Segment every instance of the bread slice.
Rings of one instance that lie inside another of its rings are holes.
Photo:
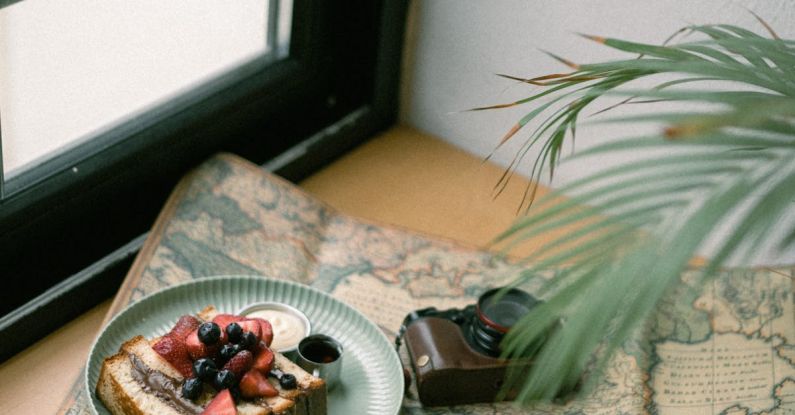
[[[156,381],[145,375],[151,373],[159,373],[163,376],[155,375],[161,385],[169,383],[172,389],[178,390],[182,380],[182,375],[174,369],[153,350],[146,339],[141,336],[136,336],[123,344],[117,354],[105,360],[101,369],[96,393],[112,414],[180,414],[201,412],[201,407],[197,405],[193,408],[181,408],[180,405],[186,403],[174,399],[166,392],[155,392],[151,386]],[[141,381],[141,372],[147,377],[147,381]],[[164,369],[160,372],[155,368]]]
[[[151,348],[158,339],[147,340],[141,336],[136,336],[122,344],[118,353],[104,360],[96,389],[97,395],[113,415],[126,414],[200,414],[205,406],[213,398],[212,388],[204,388],[205,392],[195,402],[182,398],[180,390],[184,378],[181,373]],[[274,352],[274,368],[296,376],[298,387],[291,390],[283,389],[273,377],[268,379],[279,392],[279,396],[257,399],[252,401],[242,400],[236,404],[238,415],[313,415],[326,414],[326,389],[324,381],[308,373],[279,353]],[[211,305],[197,314],[199,318],[207,322],[219,312]]]

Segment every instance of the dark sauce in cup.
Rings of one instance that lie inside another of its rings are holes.
[[[317,363],[330,363],[336,361],[340,356],[339,350],[334,345],[327,342],[318,341],[305,344],[300,351],[301,355],[307,359]]]

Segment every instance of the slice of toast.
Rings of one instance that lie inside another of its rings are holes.
[[[117,354],[108,358],[103,362],[96,391],[100,399],[112,414],[171,414],[200,413],[202,408],[195,404],[193,408],[182,408],[181,406],[193,403],[174,398],[169,392],[178,391],[183,379],[182,375],[152,349],[144,337],[136,336],[123,344]],[[166,385],[163,392],[156,392],[153,388],[156,382],[161,386]],[[163,376],[157,375],[147,376],[151,373],[159,373]],[[157,377],[157,382],[152,376]],[[143,376],[146,380],[142,381]]]
[[[146,340],[143,336],[137,336],[122,344],[118,353],[104,360],[96,390],[98,396],[112,414],[200,414],[213,396],[212,388],[204,388],[205,392],[194,402],[182,397],[180,388],[184,379],[181,373],[150,347],[159,339]],[[236,404],[237,414],[242,415],[311,415],[326,414],[326,389],[324,381],[309,374],[279,353],[274,352],[274,368],[296,376],[298,387],[290,390],[282,388],[277,380],[271,378],[267,379],[279,392],[279,396],[240,401]],[[211,305],[197,314],[201,320],[209,321],[219,312]]]

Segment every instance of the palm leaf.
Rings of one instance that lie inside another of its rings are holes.
[[[536,366],[528,373],[510,372],[507,385],[519,388],[518,402],[540,399],[551,399],[575,388],[587,393],[598,379],[613,353],[636,331],[664,295],[678,283],[681,273],[701,247],[732,217],[738,222],[722,240],[700,276],[705,283],[729,260],[748,260],[763,241],[784,251],[795,246],[795,229],[783,229],[795,201],[795,41],[781,39],[762,21],[771,39],[733,25],[690,26],[676,33],[690,33],[701,38],[661,46],[583,35],[605,46],[635,55],[621,60],[581,65],[545,52],[571,68],[572,72],[517,80],[547,89],[513,103],[481,108],[488,109],[531,104],[531,110],[504,136],[502,142],[521,136],[525,126],[535,124],[495,189],[498,194],[532,148],[541,149],[528,171],[536,183],[543,171],[573,160],[591,160],[617,152],[652,150],[639,158],[608,167],[535,200],[531,187],[525,192],[524,215],[496,239],[504,255],[534,236],[553,234],[549,243],[521,260],[527,267],[515,284],[548,269],[558,269],[541,290],[546,301],[515,325],[502,344],[506,357],[536,355]],[[695,110],[622,115],[587,123],[652,123],[664,125],[659,134],[606,141],[567,158],[561,154],[565,139],[573,139],[582,112],[607,98],[622,100],[597,112],[617,109],[633,102],[656,102],[706,104]],[[650,88],[626,88],[630,82],[665,74],[669,79]]]

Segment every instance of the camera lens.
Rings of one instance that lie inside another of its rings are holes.
[[[476,318],[472,321],[471,334],[472,345],[480,352],[490,356],[499,356],[500,352],[499,344],[504,336],[513,325],[517,322],[539,302],[534,297],[524,291],[514,288],[506,290],[502,288],[496,288],[486,292],[479,298],[476,308]]]

